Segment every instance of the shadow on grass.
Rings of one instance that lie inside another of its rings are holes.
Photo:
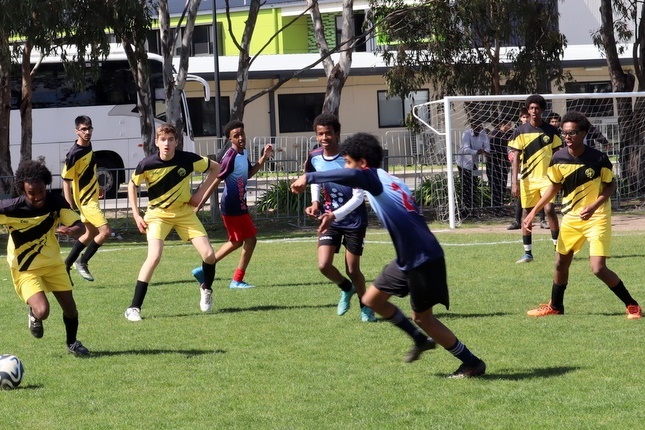
[[[550,367],[529,369],[518,371],[503,369],[497,369],[495,373],[488,373],[482,376],[481,379],[492,380],[504,380],[513,381],[526,380],[538,378],[549,378],[561,376],[580,369],[582,367],[562,366],[558,366],[554,367]]]
[[[492,312],[488,313],[471,313],[467,314],[463,313],[438,313],[434,315],[440,319],[446,319],[457,318],[461,319],[472,318],[482,318],[489,317],[506,316],[513,315],[513,313],[503,312]]]
[[[99,351],[93,350],[89,359],[102,357],[136,355],[151,355],[174,354],[182,355],[186,358],[191,358],[202,355],[221,354],[226,354],[225,350],[218,349],[214,350],[198,350],[194,349],[184,350],[160,349],[152,349],[148,350],[142,349],[138,349],[134,350],[130,350],[116,351],[112,350],[106,351]]]
[[[256,306],[245,308],[223,308],[218,310],[218,312],[223,313],[233,313],[255,311],[270,311],[281,310],[304,309],[315,309],[332,308],[336,308],[338,304],[329,304],[327,305],[297,305],[293,306],[273,305]]]

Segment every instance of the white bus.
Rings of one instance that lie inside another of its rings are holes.
[[[43,160],[54,176],[52,189],[62,189],[60,174],[67,153],[76,139],[74,119],[80,115],[87,115],[92,119],[94,130],[92,137],[92,144],[98,166],[99,180],[106,198],[116,197],[120,185],[126,181],[128,169],[133,169],[144,156],[138,111],[136,105],[137,97],[133,78],[125,52],[112,52],[101,64],[97,73],[87,68],[85,89],[78,90],[67,76],[61,58],[56,56],[45,57],[39,66],[33,81],[33,125],[32,158]],[[10,146],[12,165],[15,172],[20,159],[20,145],[21,133],[19,105],[21,97],[20,76],[12,76],[10,135]],[[149,54],[152,94],[154,102],[155,127],[165,120],[165,109],[162,70],[162,56]],[[183,140],[184,150],[194,151],[195,147],[186,98],[182,92],[182,108],[185,126]],[[204,87],[206,101],[210,96],[208,84],[201,78],[190,75],[189,80],[199,81]]]

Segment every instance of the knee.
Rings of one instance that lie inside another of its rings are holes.
[[[38,319],[43,320],[47,319],[49,315],[50,309],[48,302],[33,304],[30,305],[32,312],[33,316],[37,318]]]

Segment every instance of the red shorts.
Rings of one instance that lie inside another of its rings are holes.
[[[228,239],[232,242],[239,242],[249,238],[255,237],[257,234],[257,230],[249,214],[242,215],[232,216],[222,215],[223,221],[228,233]]]

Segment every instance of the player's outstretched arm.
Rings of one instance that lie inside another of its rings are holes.
[[[304,174],[299,177],[291,184],[290,188],[292,193],[297,194],[301,194],[305,191],[307,183],[307,179],[305,174]]]

